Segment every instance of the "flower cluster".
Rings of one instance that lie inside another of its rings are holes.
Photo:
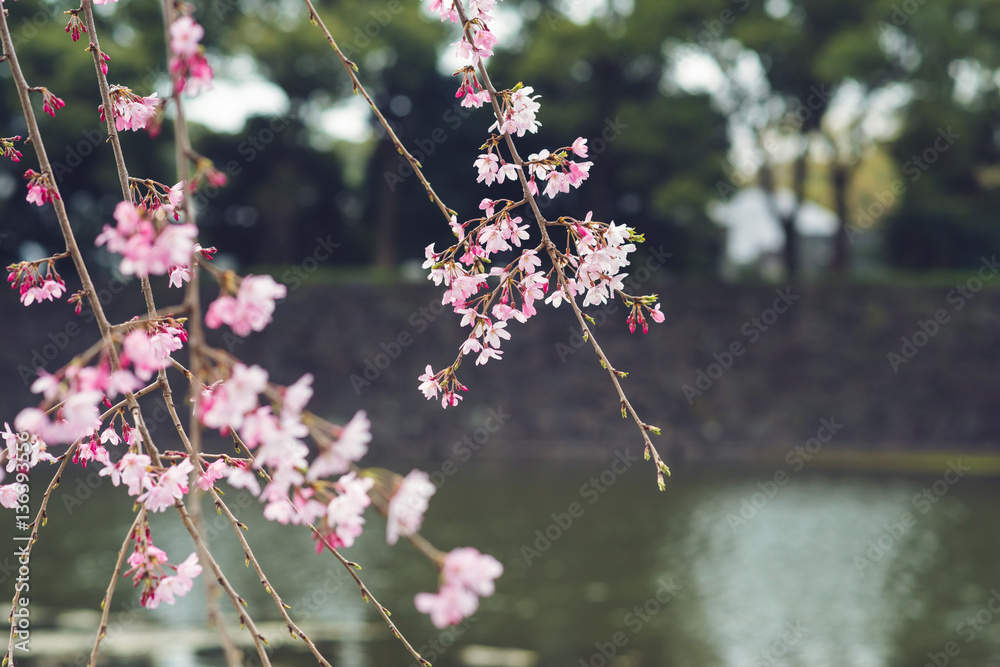
[[[49,202],[60,199],[58,192],[47,175],[28,169],[23,176],[28,180],[28,193],[26,197],[26,201],[35,204],[40,207]]]
[[[213,77],[213,72],[204,55],[204,48],[199,44],[204,34],[204,29],[191,16],[183,15],[174,20],[169,29],[171,58],[170,63],[170,72],[174,78],[177,91],[193,96],[210,85]]]
[[[79,14],[80,10],[79,9],[66,12],[70,17],[64,32],[70,33],[71,37],[74,42],[78,40],[82,33],[87,33],[87,29],[85,23],[80,19]],[[98,2],[94,4],[103,4]]]
[[[455,98],[462,98],[462,106],[479,108],[491,99],[489,93],[480,82],[476,69],[480,62],[493,55],[493,48],[497,42],[497,38],[489,29],[488,25],[493,19],[492,13],[497,0],[471,0],[468,9],[468,33],[463,32],[461,40],[453,43],[458,58],[467,62],[453,74],[462,76],[462,81],[455,94]],[[432,0],[430,10],[439,14],[442,20],[459,21],[459,15],[450,1],[444,3]]]
[[[143,277],[151,275],[165,275],[177,267],[188,267],[196,247],[197,227],[193,224],[171,224],[166,219],[166,210],[159,210],[152,213],[144,207],[136,207],[130,202],[123,201],[118,204],[114,212],[115,228],[106,224],[94,243],[99,246],[106,244],[109,251],[123,255],[119,268],[122,274]]]
[[[167,318],[150,323],[147,323],[145,327],[136,329],[128,333],[122,342],[121,362],[124,367],[131,365],[136,376],[147,381],[158,371],[170,365],[170,354],[182,348],[187,339],[187,333],[178,321]]]
[[[400,536],[409,536],[415,534],[420,528],[424,514],[428,507],[429,500],[436,490],[427,473],[419,470],[413,470],[401,481],[396,492],[389,502],[387,516],[387,544],[394,545]]]
[[[439,629],[458,623],[464,618],[472,615],[478,607],[479,598],[492,595],[495,589],[494,580],[503,574],[503,565],[491,556],[483,554],[470,546],[453,550],[445,556],[441,573],[441,586],[437,593],[418,593],[415,598],[415,605],[418,611],[429,614],[432,622]]]
[[[536,133],[541,124],[535,117],[541,106],[535,101],[540,95],[531,96],[534,91],[533,87],[519,84],[513,89],[498,92],[501,109],[502,123],[498,120],[490,127],[490,131],[498,129],[501,134],[508,134],[523,137],[525,132]]]
[[[274,281],[272,277],[267,275],[256,276],[248,275],[242,279],[235,297],[224,294],[211,303],[205,316],[205,322],[207,326],[214,329],[226,324],[238,335],[246,337],[252,331],[261,331],[270,323],[275,307],[275,300],[285,298],[287,290],[285,286]]]
[[[568,193],[571,187],[578,188],[589,176],[589,170],[593,163],[589,161],[583,162],[576,162],[569,159],[565,150],[558,151],[554,154],[550,154],[548,150],[543,150],[538,153],[529,155],[527,170],[530,176],[528,184],[529,190],[534,196],[538,196],[538,188],[535,178],[546,183],[543,194],[553,199],[558,193]],[[581,137],[574,142],[573,152],[582,157],[587,157],[586,140]]]
[[[144,607],[154,609],[162,602],[173,605],[178,597],[184,597],[193,587],[193,581],[202,571],[197,555],[192,553],[182,562],[175,566],[169,564],[167,554],[153,544],[146,525],[144,534],[137,536],[135,549],[127,560],[129,569],[122,574],[127,577],[131,575],[133,579],[133,586],[143,585],[140,601]],[[176,574],[170,575],[165,573],[164,565],[174,570]]]
[[[424,268],[429,270],[428,279],[445,288],[441,301],[462,317],[461,325],[471,327],[471,332],[460,348],[459,358],[450,366],[437,372],[429,364],[419,378],[419,390],[429,399],[441,396],[442,407],[456,406],[467,389],[455,376],[463,356],[475,353],[477,366],[502,357],[501,343],[511,337],[506,325],[513,319],[523,323],[536,313],[535,304],[540,299],[554,307],[582,295],[582,306],[604,304],[618,296],[631,310],[626,322],[633,333],[638,325],[647,332],[647,316],[659,323],[664,319],[655,295],[635,296],[624,293],[624,268],[629,265],[628,255],[642,238],[626,226],[593,221],[589,213],[583,222],[567,217],[541,224],[564,227],[568,241],[563,253],[544,243],[532,248],[527,226],[512,211],[526,202],[484,199],[479,207],[485,215],[460,224],[454,214],[449,223],[458,243],[439,253],[432,244],[426,248]],[[540,126],[537,116],[540,106],[533,88],[519,83],[510,90],[496,91],[495,103],[499,108],[489,136],[473,166],[478,170],[477,181],[490,186],[525,177],[525,197],[537,197],[541,193],[550,198],[579,187],[588,178],[592,162],[585,160],[589,153],[586,138],[578,137],[570,146],[531,154],[525,162],[504,160],[501,149],[504,139],[536,132]],[[496,41],[486,26],[495,3],[471,1],[463,39],[455,44],[467,64],[455,72],[464,78],[456,96],[465,98],[463,106],[478,106],[490,99],[475,71],[493,51]],[[432,1],[430,11],[439,13],[442,19],[459,20],[454,4]],[[495,264],[494,254],[517,248],[518,255],[505,266]],[[537,252],[546,247],[555,265],[547,272],[541,270],[542,261]],[[555,289],[548,292],[553,273],[558,274]]]
[[[161,208],[175,220],[180,221],[181,206],[184,200],[184,192],[185,182],[181,181],[171,186],[149,179],[130,179],[130,190],[132,201],[137,202],[137,206],[143,207],[147,210],[153,212]]]
[[[23,139],[20,135],[12,137],[0,137],[0,155],[9,159],[13,162],[19,162],[22,156],[21,152],[14,148],[13,142]]]
[[[117,131],[146,129],[154,118],[160,101],[155,93],[147,97],[142,97],[134,93],[127,87],[115,85],[111,87],[110,94],[115,125]],[[101,121],[105,123],[106,117],[103,105],[98,105]]]
[[[46,444],[38,436],[22,431],[16,433],[11,431],[9,423],[5,423],[5,429],[0,435],[5,439],[5,448],[3,455],[7,460],[6,473],[14,472],[16,468],[19,473],[26,472],[43,460],[50,461],[56,461],[47,451]],[[24,478],[19,476],[22,481],[0,486],[0,505],[9,509],[16,508],[19,504],[23,504],[21,496],[29,489],[23,481]],[[4,469],[0,468],[0,482],[5,477]]]
[[[149,472],[141,478],[141,484],[146,490],[137,498],[138,502],[144,503],[148,512],[159,512],[167,509],[172,506],[189,491],[188,482],[191,473],[195,468],[189,459],[186,458],[179,463],[168,467],[159,474]]]
[[[330,494],[322,477],[344,473],[367,452],[367,444],[370,440],[370,425],[364,413],[360,412],[335,434],[330,430],[322,445],[320,454],[310,463],[308,446],[301,440],[311,432],[303,421],[303,409],[312,396],[312,376],[307,374],[281,392],[280,407],[259,404],[259,395],[268,391],[268,373],[258,366],[248,366],[235,362],[228,378],[205,388],[202,393],[200,419],[207,426],[224,432],[235,431],[249,450],[255,451],[254,470],[268,469],[271,481],[263,490],[245,467],[236,465],[224,470],[218,465],[212,476],[226,475],[230,484],[247,488],[267,504],[265,517],[284,523],[311,523],[329,513],[330,504],[319,501]],[[333,498],[336,521],[328,526],[335,533],[339,521],[345,516],[359,515],[366,503],[356,512],[346,510],[359,507],[360,495],[352,477],[342,477],[333,487],[339,494]],[[348,545],[354,540],[345,536],[355,532],[360,525],[357,521],[344,519],[345,527],[337,544]],[[346,495],[348,499],[336,501]]]
[[[32,262],[25,261],[7,266],[8,280],[12,289],[19,290],[21,303],[26,306],[46,300],[52,301],[62,296],[65,291],[65,284],[62,278],[55,269],[53,259],[49,259]],[[44,276],[40,269],[44,263],[45,271]]]
[[[112,371],[107,356],[103,356],[97,364],[90,366],[71,364],[59,373],[52,375],[40,369],[38,378],[31,386],[32,393],[42,394],[46,405],[59,405],[52,419],[44,408],[26,408],[19,413],[15,420],[15,427],[20,431],[26,431],[51,444],[68,444],[92,435],[101,426],[100,405],[109,405],[109,400],[137,389],[156,372],[170,364],[170,353],[182,347],[188,336],[180,323],[170,317],[153,322],[147,322],[127,334],[122,342],[121,368]],[[94,456],[85,456],[84,461],[98,456],[99,450],[93,449]]]
[[[334,548],[353,546],[356,538],[362,534],[364,521],[363,512],[372,503],[368,494],[374,484],[373,478],[359,478],[353,471],[340,478],[334,486],[338,494],[331,500],[326,509],[326,529],[324,533],[324,541]],[[317,542],[317,552],[323,549],[323,542]]]
[[[60,98],[55,95],[45,87],[39,87],[30,89],[35,92],[41,92],[43,96],[43,111],[54,118],[55,116],[55,111],[64,107],[65,107],[65,102]]]

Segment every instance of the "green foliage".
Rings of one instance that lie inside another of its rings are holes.
[[[669,51],[677,44],[737,43],[760,56],[772,94],[793,111],[819,89],[833,91],[852,81],[869,93],[894,85],[912,100],[901,107],[900,134],[885,147],[901,168],[928,148],[940,127],[953,127],[962,137],[914,180],[886,223],[886,259],[908,268],[965,267],[983,245],[996,246],[997,175],[997,86],[988,79],[969,100],[956,99],[956,77],[962,66],[988,73],[1000,66],[1000,5],[977,0],[901,3],[890,0],[799,0],[783,16],[772,13],[779,4],[724,0],[636,0],[628,11],[611,2],[583,25],[567,19],[559,1],[506,0],[504,11],[517,13],[524,24],[491,61],[493,81],[502,88],[522,81],[541,94],[543,133],[520,141],[521,155],[588,137],[595,166],[582,190],[544,204],[546,213],[614,219],[644,231],[649,243],[675,254],[670,270],[714,276],[724,235],[706,216],[706,205],[717,197],[729,147],[729,122],[710,97],[679,92],[670,80]],[[276,119],[254,118],[234,136],[194,128],[199,148],[221,168],[233,161],[239,170],[217,196],[206,197],[200,220],[206,239],[233,249],[240,263],[296,263],[311,252],[318,235],[332,234],[343,249],[332,262],[391,266],[407,258],[420,258],[425,244],[450,238],[441,216],[376,124],[354,143],[331,139],[320,127],[323,113],[354,97],[341,65],[300,3],[291,1],[213,0],[196,8],[211,61],[224,78],[233,56],[251,56],[260,75],[284,91],[291,111],[278,117],[284,128],[249,160],[246,146]],[[438,71],[441,55],[457,37],[456,26],[427,19],[417,0],[329,1],[316,5],[402,140],[419,156],[437,193],[464,218],[477,215],[479,199],[515,193],[475,185],[472,163],[491,123],[489,111],[458,108],[451,73]],[[118,191],[110,149],[101,139],[93,60],[83,41],[73,43],[64,31],[64,7],[48,0],[22,0],[8,7],[19,55],[31,85],[45,85],[67,102],[55,119],[40,116],[52,160],[66,167],[56,175],[85,243],[109,219]],[[101,48],[111,56],[110,79],[145,95],[164,85],[164,37],[157,3],[124,0],[97,8]],[[5,262],[15,258],[19,243],[31,239],[53,248],[59,243],[51,213],[24,203],[22,172],[37,166],[27,150],[23,163],[2,168],[17,185],[0,206],[9,234],[0,247]],[[123,141],[133,175],[169,182],[173,170],[169,142],[127,132]],[[25,134],[17,102],[8,84],[0,92],[0,135]],[[826,112],[827,98],[796,132],[817,130]]]

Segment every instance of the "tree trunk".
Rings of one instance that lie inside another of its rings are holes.
[[[840,276],[846,273],[850,265],[850,250],[847,233],[848,217],[847,199],[850,171],[848,167],[840,163],[835,163],[831,172],[831,177],[834,200],[835,211],[838,221],[838,228],[834,237],[833,254],[830,268],[833,273]]]

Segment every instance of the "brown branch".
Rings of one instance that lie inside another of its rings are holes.
[[[422,166],[409,152],[392,129],[376,104],[362,84],[356,74],[357,68],[343,53],[310,0],[304,0],[309,12],[310,21],[319,26],[328,42],[334,50],[351,80],[354,92],[361,95],[367,102],[399,153],[407,160],[425,189],[430,199],[436,204],[443,214],[446,220],[450,220],[455,213],[444,204],[422,172]]]
[[[663,474],[670,472],[649,437],[648,431],[659,432],[658,428],[647,424],[642,420],[628,399],[619,380],[619,372],[613,366],[587,325],[583,312],[568,288],[568,283],[558,251],[548,234],[547,227],[549,223],[541,212],[536,199],[529,188],[527,178],[523,168],[524,164],[509,133],[505,133],[504,138],[515,164],[519,167],[517,171],[524,195],[536,219],[543,243],[557,273],[559,287],[566,295],[580,324],[585,337],[589,340],[602,365],[608,372],[618,394],[623,412],[631,416],[639,428],[645,444],[645,451],[647,459],[651,456],[655,462],[658,487],[664,491],[665,485]],[[483,80],[484,86],[489,92],[495,116],[499,127],[503,125],[504,119],[499,103],[499,97],[481,58],[477,66]],[[456,1],[454,5],[458,12],[463,25],[466,38],[470,44],[475,41],[462,1]]]
[[[100,643],[106,634],[107,626],[111,603],[116,586],[118,577],[122,567],[128,547],[133,538],[135,530],[146,514],[145,506],[141,506],[130,528],[120,549],[114,570],[104,597],[101,603],[102,614],[89,662],[87,667],[96,667]]]

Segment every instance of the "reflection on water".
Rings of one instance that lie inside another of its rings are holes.
[[[773,469],[681,469],[669,481],[667,493],[658,494],[649,469],[636,466],[608,484],[593,486],[610,461],[590,466],[465,467],[440,489],[425,522],[425,534],[442,549],[472,544],[502,560],[506,570],[496,593],[463,628],[441,632],[411,608],[414,593],[436,588],[436,575],[408,544],[385,549],[383,521],[370,517],[367,532],[348,555],[364,565],[361,574],[414,645],[434,654],[434,665],[507,664],[608,667],[671,666],[933,665],[932,656],[945,656],[954,665],[987,665],[1000,661],[1000,626],[988,604],[1000,584],[1000,534],[996,529],[1000,490],[995,480],[965,476],[945,485],[937,478],[799,472],[781,486],[771,483]],[[274,585],[337,666],[408,665],[410,661],[336,562],[315,552],[305,531],[264,522],[243,491],[229,490],[226,497],[250,529],[248,536]],[[121,490],[103,484],[79,503],[63,503],[57,493],[32,562],[32,603],[38,624],[53,619],[43,609],[98,609],[120,541],[132,518]],[[125,581],[116,597],[124,637],[155,621],[177,629],[169,643],[148,646],[158,666],[222,665],[220,655],[195,641],[195,629],[201,632],[204,595],[199,586],[179,605],[135,611],[135,595]],[[274,604],[249,569],[227,523],[208,513],[211,547],[258,620],[277,620]],[[193,544],[172,515],[155,516],[153,538],[177,562],[189,553]],[[308,655],[278,648],[274,665],[316,664]],[[66,479],[59,491],[79,498],[87,487]],[[0,539],[10,539],[12,518],[0,526]],[[57,663],[74,665],[79,649]],[[483,646],[521,651],[490,652]]]

